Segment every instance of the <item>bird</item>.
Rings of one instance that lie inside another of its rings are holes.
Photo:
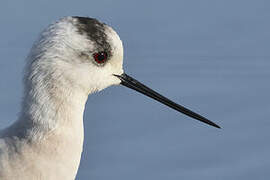
[[[0,131],[0,180],[37,180],[56,180],[63,179],[68,180],[75,179],[78,169],[83,149],[84,134],[83,117],[86,102],[89,95],[102,90],[113,85],[122,85],[139,92],[184,114],[214,127],[220,128],[217,124],[198,114],[168,99],[125,73],[123,69],[123,45],[121,39],[113,28],[106,24],[94,18],[75,16],[67,16],[59,19],[51,24],[42,31],[37,39],[34,43],[26,59],[23,82],[24,88],[21,109],[18,115],[18,119],[10,126]]]

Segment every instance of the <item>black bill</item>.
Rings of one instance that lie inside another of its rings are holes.
[[[141,93],[158,101],[186,115],[205,123],[212,126],[219,128],[221,127],[211,121],[200,115],[172,101],[158,93],[151,89],[146,86],[135,79],[131,77],[124,73],[121,75],[114,75],[117,77],[121,80],[121,83],[122,85],[132,89]]]

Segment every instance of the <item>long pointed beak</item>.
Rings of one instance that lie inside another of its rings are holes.
[[[217,128],[219,128],[221,127],[206,118],[184,107],[172,101],[158,93],[151,89],[146,86],[135,79],[131,77],[124,73],[121,75],[114,75],[117,77],[121,80],[121,83],[122,85],[132,89],[141,93],[158,101],[161,103],[166,105],[172,108],[173,109],[195,119]]]

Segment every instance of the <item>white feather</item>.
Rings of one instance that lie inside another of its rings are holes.
[[[115,31],[107,25],[106,31],[113,53],[111,58],[104,67],[100,67],[94,64],[91,54],[80,54],[80,52],[88,52],[95,49],[94,43],[79,33],[74,25],[77,23],[75,18],[70,17],[66,17],[51,25],[41,33],[41,35],[34,45],[27,59],[27,64],[25,68],[24,86],[24,94],[21,111],[18,119],[14,124],[0,132],[0,180],[23,180],[42,179],[46,180],[75,179],[76,174],[78,169],[83,148],[83,115],[86,101],[89,94],[103,89],[111,85],[119,84],[121,81],[112,74],[122,74],[123,49],[121,40]]]

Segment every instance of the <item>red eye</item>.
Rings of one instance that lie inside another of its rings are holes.
[[[107,53],[105,52],[97,52],[99,53],[94,53],[93,56],[95,61],[99,64],[100,64],[104,63],[107,59]]]

